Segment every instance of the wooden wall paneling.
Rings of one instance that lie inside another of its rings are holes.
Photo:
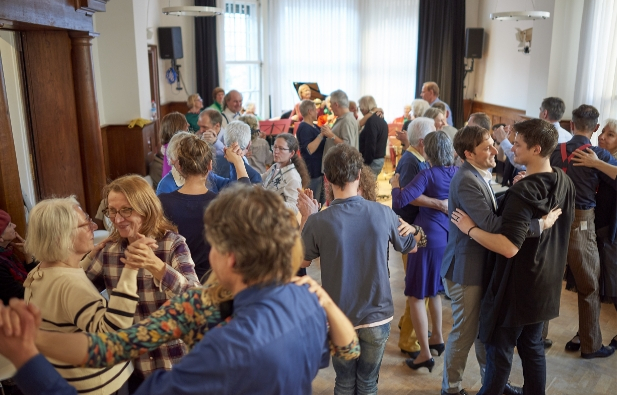
[[[80,147],[73,78],[71,51],[71,41],[66,31],[27,31],[22,33],[25,80],[33,140],[34,164],[40,198],[75,195],[82,206],[86,207],[80,151]]]
[[[157,110],[157,118],[154,122],[155,132],[155,144],[158,149],[161,146],[160,141],[160,119],[162,118],[161,109],[159,83],[158,54],[158,47],[155,45],[148,45],[148,55],[150,84],[151,100],[155,101]]]
[[[493,125],[500,123],[510,124],[510,125],[530,118],[525,115],[525,110],[523,110],[507,107],[476,101],[466,100],[464,104],[465,109],[469,108],[469,114],[465,114],[468,120],[470,114],[480,112],[487,114],[491,119]]]
[[[127,125],[108,125],[103,128],[106,141],[104,142],[106,161],[109,167],[108,175],[109,179],[114,179],[127,174],[138,174],[144,176],[148,174],[148,165],[150,161],[155,153],[155,131],[154,122],[145,126],[143,129],[137,126],[129,129]]]
[[[104,160],[106,180],[109,181],[111,180],[110,172],[109,157],[109,150],[107,142],[108,141],[107,132],[107,126],[101,126],[101,131],[102,145]]]
[[[101,11],[105,11],[106,0],[2,0],[0,3],[0,19],[9,22],[13,30],[29,30],[44,27],[47,29],[54,28],[81,31],[93,31],[93,25],[92,16],[94,12]]]
[[[92,43],[93,35],[86,33],[70,33],[72,52],[73,79],[75,90],[76,110],[79,138],[79,145],[81,157],[81,166],[83,173],[83,180],[86,204],[84,209],[94,219],[101,200],[101,192],[106,183],[105,165],[96,96],[94,73],[92,59]]]
[[[161,119],[166,115],[172,112],[179,112],[182,114],[186,114],[188,111],[188,107],[186,102],[184,101],[180,102],[176,101],[174,102],[169,102],[161,105],[160,117]]]
[[[24,207],[19,176],[17,159],[15,150],[7,97],[2,62],[0,58],[0,140],[2,143],[3,150],[0,156],[0,208],[4,210],[10,214],[12,222],[16,224],[17,230],[21,235],[25,235],[26,231],[26,224]]]

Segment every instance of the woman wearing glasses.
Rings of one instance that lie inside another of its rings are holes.
[[[287,207],[297,213],[298,189],[302,189],[307,188],[310,183],[310,176],[308,172],[306,164],[298,152],[299,148],[298,140],[291,134],[285,133],[279,135],[276,139],[273,146],[273,153],[274,163],[266,173],[262,174],[262,184],[265,189],[271,190],[282,196]]]
[[[135,322],[142,320],[154,312],[172,296],[181,294],[191,287],[199,285],[190,253],[184,238],[177,233],[177,228],[164,216],[161,204],[151,187],[142,177],[135,175],[128,175],[115,180],[106,186],[103,192],[107,205],[104,215],[111,219],[113,227],[109,238],[100,244],[83,259],[82,264],[88,277],[100,291],[107,289],[110,296],[116,286],[125,265],[139,268],[137,283],[139,302],[134,314]],[[156,350],[142,355],[135,362],[136,369],[130,381],[130,390],[141,383],[145,377],[157,369],[170,370],[173,364],[179,361],[187,350],[181,341],[172,341]]]
[[[81,258],[93,248],[94,231],[97,227],[83,211],[74,197],[40,201],[33,209],[30,216],[27,240],[25,246],[29,253],[38,257],[40,263],[28,276],[24,284],[25,289],[24,298],[29,303],[33,303],[42,309],[43,321],[40,329],[56,332],[111,332],[121,328],[127,328],[133,324],[133,315],[137,305],[137,268],[127,264],[120,273],[115,285],[111,291],[109,303],[103,298],[87,277],[80,265]],[[108,369],[74,368],[55,361],[59,373],[81,392],[92,394],[108,394],[118,390],[127,380],[133,371],[133,365],[129,362],[120,363]]]

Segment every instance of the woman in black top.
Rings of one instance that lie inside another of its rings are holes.
[[[181,141],[176,149],[177,159],[172,163],[185,179],[184,185],[176,191],[159,195],[166,217],[178,227],[178,233],[186,238],[186,242],[190,250],[198,278],[202,279],[210,268],[209,258],[210,246],[205,239],[203,223],[203,215],[206,208],[217,195],[206,187],[206,179],[212,167],[212,161],[215,155],[214,149],[206,142],[195,136],[189,136]],[[236,144],[225,150],[225,158],[235,166],[239,182],[250,184],[243,160],[238,154],[239,149]]]

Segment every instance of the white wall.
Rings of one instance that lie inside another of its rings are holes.
[[[97,39],[98,63],[95,67],[95,73],[99,74],[96,78],[101,85],[102,106],[99,106],[99,112],[103,111],[101,118],[107,124],[126,124],[132,119],[140,117],[148,118],[148,112],[142,113],[142,105],[148,106],[149,100],[149,92],[147,98],[143,98],[138,75],[140,72],[148,75],[147,60],[147,49],[137,47],[137,43],[142,42],[135,37],[135,16],[132,1],[109,1],[105,13],[96,13],[94,17],[94,29],[101,34]],[[143,62],[137,60],[141,56],[146,57],[146,69],[140,71],[137,66]],[[145,100],[144,104],[139,102]]]
[[[549,11],[552,16],[547,20],[508,22],[491,21],[489,15],[496,12],[528,9],[532,8],[532,3],[513,0],[479,0],[476,8],[476,0],[467,2],[466,27],[483,27],[485,31],[485,41],[483,58],[475,63],[476,68],[467,82],[468,88],[465,93],[466,98],[493,104],[525,110],[528,116],[537,116],[542,99],[549,96],[556,96],[562,98],[566,104],[566,112],[563,118],[569,118],[574,105],[573,100],[581,22],[584,0],[536,0],[534,10]],[[518,52],[518,43],[515,38],[516,28],[523,30],[533,26],[533,35],[530,55]],[[476,26],[470,25],[475,22]]]
[[[138,117],[149,119],[151,106],[150,83],[147,49],[148,45],[158,45],[157,27],[180,26],[182,31],[184,57],[178,61],[184,84],[188,92],[175,90],[176,84],[170,85],[165,78],[166,70],[171,67],[171,61],[158,58],[160,98],[161,104],[173,101],[186,101],[187,97],[195,91],[196,80],[195,71],[194,17],[178,17],[162,15],[161,9],[169,3],[164,0],[123,0],[108,2],[105,13],[96,13],[94,17],[94,30],[100,34],[93,46],[93,54],[99,114],[102,124],[125,124]],[[174,1],[174,5],[194,5],[192,0]],[[207,102],[210,94],[200,92]]]
[[[177,63],[180,67],[180,72],[188,93],[183,90],[180,91],[176,90],[176,84],[170,85],[165,76],[166,71],[171,67],[171,60],[158,59],[159,74],[160,100],[161,104],[174,101],[186,101],[189,95],[195,92],[196,83],[195,60],[195,36],[194,31],[195,21],[195,17],[183,17],[169,16],[162,14],[161,9],[169,4],[166,0],[151,0],[145,5],[146,0],[135,1],[141,5],[140,13],[148,15],[147,34],[147,44],[152,45],[158,45],[158,27],[171,27],[176,26],[181,27],[183,47],[183,58],[178,60]],[[172,6],[189,5],[194,5],[194,1],[188,0],[173,0]],[[199,92],[202,96],[206,105],[209,105],[211,98],[211,92]]]
[[[15,33],[11,31],[0,30],[0,54],[1,58],[9,110],[9,114],[18,166],[19,175],[23,198],[27,206],[31,208],[36,203],[33,179],[33,170],[31,164],[30,152],[24,104],[21,92],[23,88],[21,85],[19,60],[15,42]]]
[[[528,21],[514,22],[503,22],[493,21],[489,18],[490,13],[512,10],[519,10],[525,3],[515,0],[480,0],[478,19],[478,27],[485,28],[485,38],[483,58],[475,63],[476,68],[474,89],[468,89],[468,95],[478,101],[520,109],[526,109],[530,64],[530,55],[518,52],[518,43],[515,37],[516,28],[525,29],[532,27],[533,23]]]

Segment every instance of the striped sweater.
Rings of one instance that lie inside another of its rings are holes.
[[[41,309],[43,321],[40,329],[61,332],[111,332],[121,328],[126,328],[132,325],[138,300],[137,289],[137,270],[123,269],[117,286],[111,293],[109,302],[102,297],[81,268],[62,268],[58,267],[44,268],[39,267],[31,271],[24,284],[25,288],[24,298],[28,303],[32,302]],[[130,361],[102,369],[77,368],[49,359],[49,360],[61,375],[82,394],[95,395],[109,394],[118,390],[133,372],[133,366]]]

